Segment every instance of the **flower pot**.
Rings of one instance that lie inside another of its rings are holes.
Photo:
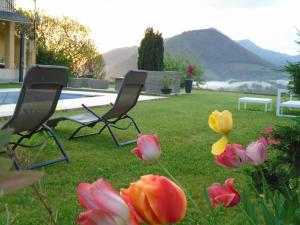
[[[186,93],[191,93],[192,89],[193,80],[191,79],[185,79],[185,89]]]
[[[173,89],[166,88],[162,88],[161,91],[161,93],[166,94],[170,94],[172,90]]]

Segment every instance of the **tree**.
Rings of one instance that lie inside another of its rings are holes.
[[[67,58],[66,57],[62,51],[56,52],[49,50],[40,46],[37,46],[37,54],[36,61],[39,65],[40,64],[57,65],[66,66],[70,68],[72,62]]]
[[[164,66],[164,44],[162,34],[157,31],[156,34],[151,26],[145,30],[145,35],[141,42],[140,46],[138,50],[138,69],[147,70],[151,70],[158,71],[163,70]]]
[[[57,57],[66,59],[66,62],[70,62],[68,65],[75,76],[85,75],[82,72],[85,65],[88,61],[92,61],[98,64],[93,66],[98,68],[98,74],[102,74],[101,76],[105,75],[104,70],[104,60],[101,54],[97,50],[94,41],[90,39],[90,31],[87,27],[75,20],[68,17],[61,17],[61,18],[49,16],[42,12],[39,17],[39,21],[36,27],[36,42],[41,54],[48,54],[49,59],[52,57],[57,58]],[[20,13],[33,21],[34,19],[34,12],[30,11],[25,11],[19,10]],[[24,30],[28,37],[32,37],[32,32],[34,32],[31,25]],[[52,59],[48,64],[53,63]]]
[[[290,73],[291,79],[289,82],[288,87],[291,92],[299,96],[300,96],[300,62],[295,62],[297,63],[290,63],[286,66],[283,69],[283,71]],[[300,36],[300,32],[298,30],[297,35]],[[300,46],[300,41],[296,41],[296,44],[297,42]]]

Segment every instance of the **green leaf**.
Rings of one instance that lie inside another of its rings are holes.
[[[7,173],[8,173],[8,172],[12,165],[12,161],[10,159],[2,158],[1,156],[0,161],[0,177]]]
[[[269,211],[269,210],[263,202],[262,204],[261,202],[260,207],[262,210],[265,222],[266,225],[280,225],[280,221],[274,216],[272,212]]]
[[[17,190],[30,185],[36,182],[43,176],[43,172],[33,171],[28,171],[15,171],[7,174],[7,175],[0,178],[0,192],[4,194],[9,192],[13,192]]]
[[[242,194],[243,204],[245,212],[246,212],[253,221],[257,224],[258,224],[258,218],[256,210],[256,206],[255,202],[253,203],[252,204],[247,193],[250,193],[246,191],[245,190]]]

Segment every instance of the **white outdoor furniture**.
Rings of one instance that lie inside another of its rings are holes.
[[[240,109],[240,105],[243,101],[244,105],[244,109],[246,109],[247,105],[247,103],[253,103],[264,104],[265,106],[265,112],[269,110],[270,112],[272,109],[272,99],[266,98],[261,98],[245,97],[241,97],[243,98],[239,98],[238,103],[238,112]],[[268,105],[269,103],[269,107],[268,109]]]
[[[283,108],[298,109],[300,109],[300,100],[293,100],[293,96],[294,95],[290,94],[289,100],[284,102],[281,102],[281,95],[284,93],[289,93],[289,91],[285,89],[278,89],[277,98],[277,107],[276,114],[277,116],[292,117],[299,117],[295,115],[291,115],[285,114],[283,112]]]

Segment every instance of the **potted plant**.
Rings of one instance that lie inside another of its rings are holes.
[[[189,64],[186,71],[187,73],[187,78],[185,80],[185,89],[186,93],[191,93],[192,89],[193,81],[193,77],[195,74],[195,66],[190,64],[190,66]]]
[[[161,80],[160,81],[162,86],[161,91],[164,94],[170,94],[171,92],[175,81],[170,74],[165,74]]]

